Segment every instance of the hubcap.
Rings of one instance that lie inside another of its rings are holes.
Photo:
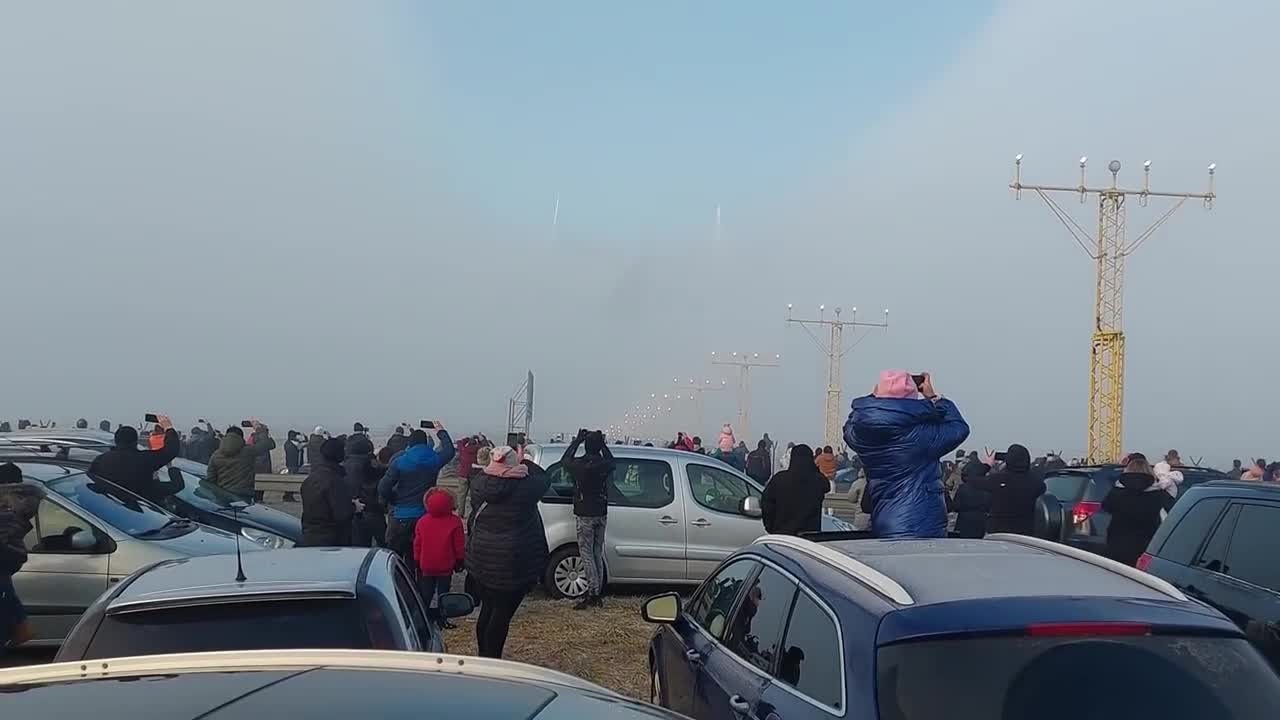
[[[659,705],[661,701],[660,677],[656,668],[652,671],[651,694],[651,704]]]
[[[557,565],[554,572],[554,580],[557,590],[565,596],[574,598],[586,595],[588,588],[588,584],[585,573],[585,566],[580,556],[574,555],[562,559]]]

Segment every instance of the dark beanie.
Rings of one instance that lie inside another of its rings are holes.
[[[586,452],[594,454],[602,451],[606,444],[604,436],[601,431],[596,430],[587,433],[584,440],[584,445]]]
[[[138,441],[138,434],[136,429],[130,426],[122,425],[116,431],[114,435],[114,441],[117,448],[136,448]]]
[[[321,456],[328,461],[337,464],[342,462],[345,458],[345,441],[341,438],[331,438],[324,441],[321,446]]]
[[[0,466],[0,484],[16,484],[22,482],[22,473],[20,468],[11,462],[7,462]]]

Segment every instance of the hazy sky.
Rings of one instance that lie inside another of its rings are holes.
[[[0,247],[6,334],[0,366],[0,417],[135,418],[150,408],[229,422],[253,414],[279,425],[445,417],[456,429],[497,431],[526,368],[538,373],[538,433],[611,423],[679,376],[728,378],[731,390],[708,397],[705,427],[694,429],[690,412],[655,429],[702,432],[734,416],[736,375],[708,365],[711,350],[782,353],[782,367],[754,374],[753,430],[810,442],[821,436],[826,361],[803,331],[785,326],[786,305],[892,309],[890,330],[871,335],[845,362],[846,404],[888,366],[930,370],[974,426],[972,445],[1024,444],[1083,452],[1094,267],[1034,195],[1015,202],[1007,190],[1014,153],[1025,153],[1024,180],[1074,184],[1078,156],[1088,154],[1097,183],[1109,158],[1123,161],[1122,179],[1138,185],[1142,160],[1153,160],[1153,187],[1202,190],[1208,162],[1218,162],[1220,202],[1210,214],[1189,204],[1130,260],[1126,301],[1128,348],[1126,447],[1221,459],[1274,451],[1274,274],[1280,267],[1270,196],[1277,161],[1276,2],[935,2],[909,10],[882,3],[662,2],[77,2],[0,0]],[[1133,206],[1129,214],[1131,237],[1161,212]],[[1093,226],[1095,207],[1060,198],[1082,224]]]

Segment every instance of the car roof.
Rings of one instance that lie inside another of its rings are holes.
[[[293,548],[273,551],[244,553],[241,557],[246,582],[236,582],[237,565],[235,555],[215,555],[185,558],[161,562],[140,571],[113,597],[106,610],[110,614],[234,601],[245,601],[308,597],[339,598],[355,598],[362,569],[379,550],[363,548]]]
[[[719,459],[712,456],[672,448],[652,447],[629,445],[608,445],[611,454],[618,458],[646,459],[661,460],[672,462],[682,459],[713,464],[741,473]],[[559,461],[569,445],[561,443],[532,446],[535,452],[536,461],[544,467],[549,467]]]
[[[1280,483],[1268,483],[1233,480],[1216,480],[1197,485],[1187,490],[1188,493],[1195,492],[1202,495],[1207,494],[1217,496],[1237,496],[1241,497],[1262,495],[1263,497],[1280,496]]]
[[[285,708],[306,717],[336,718],[370,714],[400,717],[422,714],[424,698],[430,698],[432,711],[446,717],[460,716],[529,718],[605,716],[671,718],[670,712],[632,701],[586,681],[559,672],[508,661],[413,652],[333,650],[266,650],[165,655],[97,661],[87,666],[78,662],[0,670],[0,684],[21,691],[9,694],[5,705],[16,716],[83,714],[85,707],[111,707],[120,716],[174,720],[260,718]]]

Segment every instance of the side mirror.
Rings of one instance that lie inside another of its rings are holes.
[[[98,545],[98,540],[94,533],[88,530],[77,530],[71,534],[69,541],[70,545],[73,550],[85,551],[95,549]]]
[[[749,517],[758,518],[762,516],[762,508],[760,499],[754,496],[749,495],[741,500],[739,507],[739,512],[744,515]]]
[[[681,603],[678,594],[670,592],[649,598],[642,606],[641,610],[642,618],[647,622],[657,624],[665,624],[674,622],[679,616]]]
[[[445,619],[468,616],[475,610],[475,600],[467,593],[445,593],[438,598],[438,613]]]

